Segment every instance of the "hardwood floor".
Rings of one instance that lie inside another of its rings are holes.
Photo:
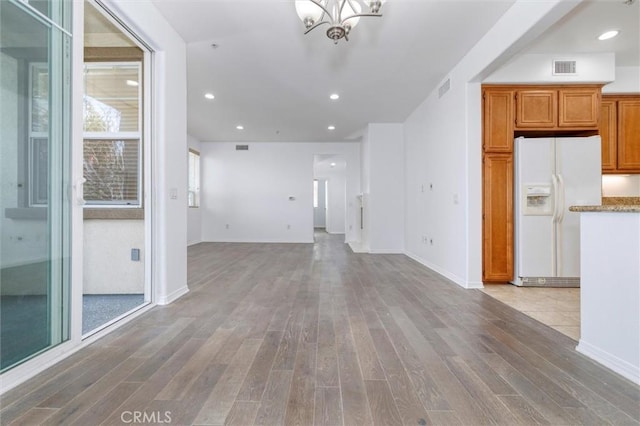
[[[205,243],[189,247],[189,294],[169,306],[158,307],[2,396],[0,424],[61,424],[68,425],[133,424],[135,419],[157,424],[302,425],[403,425],[448,424],[475,425],[495,424],[512,425],[636,425],[640,423],[640,388],[575,352],[573,340],[477,290],[465,290],[402,255],[353,254],[340,236],[317,234],[317,244],[251,244]]]

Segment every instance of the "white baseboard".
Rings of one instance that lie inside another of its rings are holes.
[[[374,254],[405,254],[404,250],[398,249],[371,249],[370,248],[369,253]]]
[[[170,293],[170,294],[162,296],[158,298],[157,303],[159,305],[167,305],[173,302],[184,295],[189,292],[189,288],[186,284],[185,286]]]
[[[439,274],[463,288],[468,289],[472,289],[483,288],[483,284],[480,282],[468,282],[462,278],[431,263],[412,253],[404,251],[404,254],[417,262]]]
[[[198,241],[188,242],[188,246],[191,246],[202,243],[204,241],[200,240]]]
[[[579,352],[617,373],[636,384],[640,385],[640,365],[634,365],[622,359],[580,339],[579,343],[576,349]]]

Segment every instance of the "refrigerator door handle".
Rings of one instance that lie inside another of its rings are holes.
[[[558,201],[559,189],[559,183],[557,175],[553,174],[551,176],[552,180],[554,196],[554,203],[552,217],[552,222],[557,224],[558,220],[558,205],[559,199]]]
[[[557,175],[559,186],[559,193],[558,198],[561,202],[559,208],[557,209],[558,215],[558,223],[560,223],[564,220],[565,212],[565,186],[563,177],[560,173],[559,175]]]

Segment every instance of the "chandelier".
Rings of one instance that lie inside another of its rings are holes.
[[[325,34],[337,44],[339,40],[343,38],[348,41],[348,37],[351,30],[356,26],[359,21],[360,17],[381,17],[380,9],[386,0],[295,0],[295,4],[296,10],[306,29],[305,34],[320,26],[325,24],[330,25]],[[362,7],[361,3],[368,7],[370,13],[362,13]]]

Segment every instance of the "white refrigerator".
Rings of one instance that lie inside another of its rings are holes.
[[[516,138],[515,143],[516,168],[515,173],[515,277],[512,283],[521,286],[578,287],[580,272],[580,215],[567,209],[573,205],[601,205],[601,141],[599,136],[586,137],[546,138]]]

